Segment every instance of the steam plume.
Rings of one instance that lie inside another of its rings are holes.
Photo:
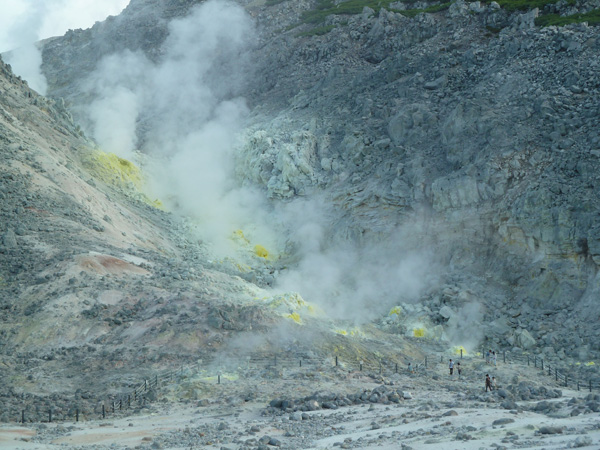
[[[299,292],[307,300],[321,305],[334,316],[362,322],[381,314],[383,308],[418,297],[431,279],[431,257],[406,245],[411,229],[397,230],[393,240],[360,246],[347,241],[332,241],[331,231],[339,219],[324,200],[300,200],[276,206],[270,205],[262,194],[239,185],[234,176],[234,150],[237,146],[237,133],[242,127],[248,109],[241,95],[251,67],[247,57],[255,35],[253,23],[242,8],[230,2],[210,0],[193,9],[189,16],[171,23],[169,36],[163,47],[164,59],[157,65],[140,54],[127,52],[107,57],[89,82],[98,99],[89,112],[95,137],[104,148],[128,156],[136,142],[136,128],[145,129],[143,149],[153,155],[158,163],[147,168],[152,174],[154,192],[174,210],[196,219],[202,238],[212,243],[217,252],[227,254],[230,249],[229,236],[237,227],[249,232],[262,244],[283,250],[286,246],[295,253],[294,269],[283,270],[276,285],[279,290]]]

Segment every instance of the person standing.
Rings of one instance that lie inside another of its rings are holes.
[[[449,372],[451,376],[453,375],[454,367],[454,363],[452,359],[450,359],[449,362]]]
[[[492,358],[494,366],[498,365],[497,364],[497,355],[495,351],[492,354]]]
[[[457,372],[460,379],[462,371],[461,363],[459,362],[457,362]]]
[[[490,391],[492,391],[492,383],[489,374],[486,374],[485,383],[485,390],[487,393],[488,389]]]
[[[493,390],[497,390],[497,385],[496,378],[494,377],[492,377],[492,388]]]

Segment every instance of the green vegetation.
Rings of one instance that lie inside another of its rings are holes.
[[[565,16],[563,17],[556,14],[547,14],[537,18],[534,23],[538,26],[562,26],[570,24],[586,22],[590,25],[596,26],[600,25],[600,9],[596,9],[587,13],[581,14],[576,14],[569,16]]]
[[[265,5],[268,6],[273,6],[282,3],[287,0],[266,0]]]
[[[543,9],[545,5],[557,3],[559,0],[495,0],[500,6],[508,11],[518,11],[516,10],[526,11],[535,8]],[[490,4],[493,0],[482,0],[482,3]],[[571,4],[571,5],[575,3],[575,0],[570,0],[566,3]]]
[[[452,2],[450,1],[420,9],[395,10],[389,5],[398,0],[349,0],[343,1],[336,5],[334,0],[318,0],[315,9],[303,13],[301,17],[301,23],[317,25],[322,24],[329,15],[355,15],[361,13],[366,6],[378,13],[382,9],[387,9],[398,12],[407,17],[414,17],[421,13],[435,13],[449,8]],[[547,14],[536,19],[536,25],[541,26],[556,25],[560,26],[572,23],[578,23],[586,21],[591,25],[597,25],[600,21],[598,9],[587,13],[564,17],[552,14]],[[496,0],[501,7],[508,11],[526,11],[538,7],[542,12],[546,5],[557,3],[559,0]],[[318,26],[313,29],[298,34],[298,36],[308,36],[323,35],[334,29],[334,25]],[[268,6],[280,3],[285,0],[267,0]],[[409,4],[414,3],[418,0],[406,0],[402,3]],[[567,4],[574,5],[576,0],[567,0]],[[482,3],[489,4],[494,0],[482,0]],[[294,28],[298,24],[288,28]]]
[[[311,23],[315,24],[323,22],[330,14],[347,15],[353,15],[362,13],[364,7],[369,7],[378,13],[382,8],[394,10],[389,5],[397,0],[350,0],[344,1],[335,6],[334,0],[319,0],[315,9],[302,14],[302,19],[303,23]],[[509,11],[528,10],[535,8],[543,9],[545,5],[555,3],[559,0],[496,0],[501,7]],[[446,9],[450,6],[451,2],[447,2],[422,9],[396,10],[406,16],[413,17],[422,12],[429,13],[437,12]],[[409,4],[414,3],[418,0],[406,0],[402,3]],[[482,3],[490,4],[492,0],[483,0]],[[574,4],[575,0],[569,0],[568,4]]]
[[[319,0],[316,9],[302,13],[302,21],[305,23],[312,23],[314,24],[323,22],[326,18],[328,16],[332,14],[343,15],[354,15],[362,13],[364,7],[369,7],[377,12],[383,8],[389,9],[389,5],[398,0],[351,0],[345,1],[337,5],[335,5],[333,0]],[[410,0],[403,3],[413,3],[417,0]]]
[[[362,13],[363,9],[367,7],[371,8],[378,13],[382,9],[386,9],[395,10],[390,7],[390,4],[398,0],[348,0],[335,5],[333,0],[320,0],[314,10],[307,11],[302,14],[302,23],[311,24],[318,24],[324,22],[327,17],[332,14],[341,15],[354,15]],[[420,13],[434,13],[449,8],[451,2],[431,6],[423,9],[396,10],[407,17],[413,17]],[[328,26],[324,26],[300,34],[298,36],[321,35],[331,31],[334,27]],[[406,0],[402,3],[414,3],[418,0]]]

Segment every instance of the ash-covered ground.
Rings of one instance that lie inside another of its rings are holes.
[[[598,384],[598,223],[598,65],[599,31],[584,24],[544,28],[536,26],[534,13],[510,12],[494,4],[456,2],[446,9],[409,18],[398,11],[366,9],[344,21],[332,11],[326,20],[331,33],[300,35],[291,26],[315,7],[315,2],[239,2],[238,6],[191,0],[186,2],[135,0],[120,18],[46,42],[44,64],[53,93],[63,93],[73,103],[41,97],[0,61],[0,379],[0,448],[213,448],[217,449],[312,448],[598,448],[598,392],[565,388],[535,365],[542,359],[568,377]],[[469,353],[483,344],[536,358],[533,368],[510,359],[495,367],[467,357],[461,378],[447,375],[447,361],[462,345]],[[151,386],[124,411],[112,412],[112,403],[161,374],[159,388]],[[89,140],[71,116],[70,108],[95,115],[86,126],[106,149]],[[585,12],[596,6],[581,1],[553,6],[553,12]],[[125,154],[111,154],[118,130],[128,131]],[[140,101],[141,112],[113,106],[111,99]],[[486,394],[483,379],[488,372],[498,379],[498,389]],[[166,381],[161,375],[170,369],[181,369]],[[406,371],[408,361],[418,366],[415,375]]]
[[[5,449],[99,449],[122,448],[155,449],[332,449],[336,448],[355,449],[443,449],[538,449],[597,448],[600,443],[600,394],[561,388],[539,369],[520,364],[502,363],[495,367],[476,357],[462,359],[462,375],[449,375],[446,361],[434,363],[413,373],[402,367],[398,373],[380,375],[377,371],[353,370],[343,366],[247,368],[225,373],[220,382],[200,371],[185,371],[171,382],[159,388],[154,401],[132,413],[108,413],[107,418],[89,417],[59,423],[7,424],[0,427],[0,442]],[[497,388],[489,393],[484,390],[485,373],[497,377]]]

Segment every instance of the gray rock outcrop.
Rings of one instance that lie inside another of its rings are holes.
[[[547,344],[576,355],[584,343],[591,356],[599,354],[600,328],[587,325],[599,319],[595,297],[600,288],[599,196],[600,182],[600,72],[598,28],[583,24],[541,28],[534,23],[539,14],[586,12],[597,6],[579,1],[570,6],[561,1],[539,10],[509,12],[495,3],[454,1],[447,10],[407,17],[401,13],[407,6],[340,17],[333,14],[324,19],[328,34],[311,33],[312,24],[302,23],[302,15],[314,6],[311,2],[240,2],[254,18],[261,32],[258,45],[252,51],[256,72],[243,91],[251,109],[245,140],[238,151],[237,172],[241,182],[260,186],[274,201],[316,194],[329,198],[340,219],[328,231],[342,239],[384,240],[405,223],[417,223],[411,237],[422,247],[443,249],[444,281],[457,280],[478,292],[485,310],[484,323],[505,320],[510,328],[489,337],[507,345],[511,339],[524,349]],[[123,14],[85,31],[77,30],[44,45],[44,67],[51,95],[67,97],[77,111],[91,94],[77,82],[91,72],[100,56],[124,49],[143,52],[151,61],[159,61],[169,19],[184,16],[196,2],[133,0]],[[419,301],[437,301],[435,294]],[[506,311],[522,310],[507,318]]]

